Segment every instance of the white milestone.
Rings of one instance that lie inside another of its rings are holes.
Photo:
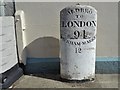
[[[97,22],[97,13],[96,9],[90,6],[86,5],[75,5],[77,6],[72,6],[64,8],[60,13],[60,37],[61,35],[60,44],[61,55],[60,64],[60,73],[62,78],[70,80],[75,80],[94,79],[95,75],[95,69],[96,51],[96,40]]]

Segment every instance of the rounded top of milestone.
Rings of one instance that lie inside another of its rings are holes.
[[[65,13],[65,12],[69,15],[71,15],[75,13],[79,13],[92,14],[97,13],[97,11],[94,7],[87,5],[82,5],[78,3],[79,4],[77,4],[74,6],[69,6],[61,10],[61,12]]]

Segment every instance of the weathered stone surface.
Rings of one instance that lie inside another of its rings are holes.
[[[9,0],[9,3],[8,0],[3,0],[3,2],[0,1],[0,9],[1,13],[0,11],[0,16],[13,16],[15,11],[14,12],[14,7],[13,0]]]
[[[61,62],[60,60],[61,66],[61,77],[64,78],[72,80],[93,79],[95,75],[95,69],[96,51],[96,38],[97,20],[97,12],[93,7],[85,5],[78,5],[74,6],[68,7],[64,9],[60,12],[60,21],[61,27],[60,25],[61,39]]]
[[[1,21],[0,25],[1,23],[0,29],[1,27],[0,32],[0,41],[1,39],[0,45],[1,49],[0,47],[0,55],[2,56],[0,61],[0,65],[1,69],[0,68],[0,73],[2,73],[14,66],[16,63],[17,65],[18,60],[17,62],[17,58],[16,43],[15,35],[14,22],[14,18],[11,16],[7,16],[5,17],[0,17],[0,23]]]

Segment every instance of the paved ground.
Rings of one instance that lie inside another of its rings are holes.
[[[11,86],[13,86],[13,88],[118,88],[118,74],[96,74],[96,77],[94,81],[83,81],[79,82],[71,81],[65,81],[61,80],[59,75],[25,75],[23,76]]]

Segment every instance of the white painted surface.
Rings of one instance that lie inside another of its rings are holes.
[[[25,12],[26,26],[26,30],[23,32],[25,32],[26,40],[27,53],[29,58],[50,58],[59,57],[57,53],[59,52],[59,46],[60,28],[60,20],[59,13],[64,7],[72,5],[74,5],[78,2],[16,2],[16,10],[22,10]],[[80,2],[81,5],[90,5],[96,8],[98,12],[98,23],[97,42],[97,48],[96,46],[97,52],[97,56],[104,57],[114,57],[118,56],[118,3],[116,2],[89,2],[91,3],[85,2]],[[42,39],[42,40],[39,38],[43,38],[46,37],[53,37],[57,39],[59,43],[55,43],[54,42],[54,40],[50,39],[51,40],[47,39],[48,40]],[[49,45],[49,42],[53,42],[55,44],[53,45]],[[55,52],[51,52],[51,51],[53,51]],[[35,40],[35,45],[34,43]],[[37,43],[36,41],[37,39]],[[43,53],[44,51],[44,55]],[[50,51],[50,54],[49,52]]]
[[[66,79],[73,80],[91,79],[94,78],[95,74],[95,69],[96,51],[96,39],[97,21],[97,12],[93,7],[84,5],[78,5],[74,6],[68,7],[64,9],[60,12],[60,21],[61,25],[60,30],[61,34],[60,32],[61,38],[60,42],[61,52],[61,58],[60,62],[61,68],[61,77]]]
[[[3,47],[1,48],[0,49],[0,55],[2,56],[0,60],[0,73],[2,73],[10,69],[11,68],[16,64],[17,64],[18,61],[17,60],[16,44],[15,35],[14,20],[14,17],[10,16],[3,16],[5,17],[0,17],[1,26],[0,27],[0,32],[1,30],[0,35],[0,40],[2,40],[0,43],[0,47]]]
[[[14,24],[16,24],[16,28],[17,40],[18,51],[19,57],[19,61],[21,61],[19,62],[24,61],[25,64],[26,62],[26,50],[24,50],[26,46],[26,40],[25,36],[26,38],[25,33],[26,28],[25,23],[25,18],[24,11],[20,10],[19,10],[17,11],[16,11],[15,15],[15,19],[16,23]]]

